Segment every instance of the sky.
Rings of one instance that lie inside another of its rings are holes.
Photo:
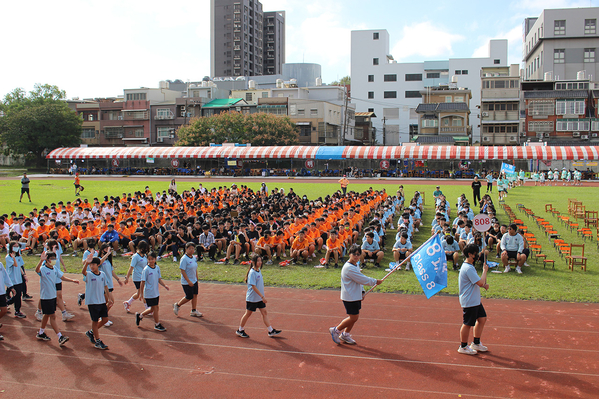
[[[52,84],[66,91],[68,98],[112,97],[123,94],[124,89],[143,87],[158,87],[159,80],[197,81],[210,74],[210,0],[159,1],[155,0],[32,0],[4,2],[0,19],[0,35],[3,39],[3,58],[0,62],[0,98],[18,87],[31,91],[35,83]],[[261,0],[265,11],[286,10],[286,62],[305,62],[321,64],[323,82],[328,83],[350,74],[350,31],[364,29],[386,29],[390,35],[391,53],[398,62],[415,62],[487,55],[489,39],[508,39],[509,63],[521,63],[522,22],[525,17],[537,17],[544,8],[586,7],[599,5],[599,0],[507,0],[498,2],[472,1],[427,1],[379,0],[368,2],[361,0]]]

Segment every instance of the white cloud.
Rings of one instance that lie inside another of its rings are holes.
[[[392,54],[396,60],[405,60],[416,55],[422,58],[427,58],[445,56],[451,56],[453,52],[452,44],[465,39],[465,37],[459,34],[454,34],[443,29],[442,27],[433,25],[429,20],[425,22],[417,23],[403,27],[403,34],[401,39],[392,47]]]

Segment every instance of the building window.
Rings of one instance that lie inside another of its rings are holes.
[[[387,82],[396,82],[397,80],[397,75],[395,74],[385,74],[384,77],[384,81]]]
[[[374,82],[374,75],[368,75],[368,82]]]
[[[585,48],[584,51],[584,62],[587,63],[594,63],[595,61],[595,48]]]
[[[422,122],[422,127],[425,128],[433,128],[438,126],[438,120],[436,119],[423,119]]]
[[[421,98],[422,96],[420,92],[421,91],[405,91],[405,98]]]
[[[81,138],[84,139],[91,139],[95,138],[95,129],[93,128],[83,128],[82,131]]]
[[[374,32],[373,35],[373,40],[379,40],[379,32]]]
[[[494,59],[494,64],[498,65],[499,63],[500,65],[500,59]]]
[[[422,74],[405,74],[405,81],[422,81]]]
[[[461,70],[455,70],[455,73],[453,74],[457,75],[461,75]]]
[[[303,109],[298,109],[297,111],[297,115],[300,116],[305,116],[305,110]]]
[[[427,73],[426,77],[430,79],[440,78],[440,73],[436,72],[438,73]]]
[[[127,96],[127,101],[142,100],[146,100],[146,93],[128,93]]]
[[[373,112],[374,114],[374,111],[375,113],[374,108],[368,108],[368,112]]]
[[[374,99],[374,93],[375,92],[372,91],[368,92],[368,99]]]
[[[248,101],[252,101],[253,97],[253,93],[246,93],[245,100]]]
[[[468,75],[468,70],[463,70],[461,71],[462,75]]]
[[[585,29],[584,31],[585,35],[588,34],[596,34],[596,19],[585,19]]]
[[[447,103],[451,103],[452,101],[452,96],[445,96],[445,102]]]
[[[384,91],[384,98],[397,98],[397,92],[395,91]]]
[[[464,102],[464,97],[462,96],[455,96],[454,98],[454,102]]]
[[[379,65],[379,58],[373,58],[373,65]]]
[[[566,20],[555,20],[554,23],[554,35],[565,35],[566,33]]]
[[[170,133],[172,128],[168,127],[158,127],[157,130],[157,137],[160,138],[168,138],[170,137]]]
[[[310,111],[310,115],[313,116],[318,116],[318,109],[311,109]]]
[[[554,63],[564,63],[565,61],[565,49],[555,49],[554,52]]]
[[[134,134],[135,137],[138,138],[143,138],[144,136],[144,130],[142,129],[135,129]]]
[[[557,100],[556,103],[556,115],[584,115],[586,110],[586,105],[584,100]]]
[[[156,114],[156,118],[159,119],[173,119],[173,115],[174,116],[171,110],[167,108],[160,108],[162,109],[157,109]]]

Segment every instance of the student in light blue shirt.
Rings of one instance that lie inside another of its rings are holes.
[[[412,252],[413,246],[409,239],[407,232],[402,232],[399,239],[394,243],[393,250],[394,260],[397,266],[401,271],[401,266],[398,266],[400,262],[408,257]],[[406,263],[406,270],[409,270],[409,263]]]
[[[108,316],[108,307],[113,305],[108,295],[107,276],[100,270],[100,266],[103,260],[94,256],[90,253],[86,259],[81,272],[85,278],[86,286],[86,302],[92,322],[92,329],[85,333],[87,337],[97,350],[108,350],[108,346],[104,344],[100,338],[99,329],[105,325],[109,321]]]
[[[194,256],[194,252],[197,246],[192,242],[188,242],[185,246],[185,253],[181,258],[180,263],[181,283],[185,296],[173,305],[173,311],[176,316],[178,316],[179,308],[186,303],[191,301],[191,305],[192,309],[189,316],[196,317],[201,317],[204,315],[197,310],[197,299],[199,291],[197,268],[197,260]]]
[[[375,262],[374,266],[378,268],[384,256],[384,252],[381,250],[379,245],[377,241],[375,241],[375,236],[374,232],[370,231],[365,234],[366,240],[362,245],[362,252],[361,261],[363,265],[366,259],[371,259]]]
[[[263,321],[267,328],[269,337],[274,337],[280,334],[282,331],[273,328],[270,322],[265,308],[267,301],[265,297],[263,277],[261,273],[262,261],[262,257],[254,254],[251,259],[251,263],[244,280],[247,284],[246,297],[246,310],[240,321],[240,325],[235,334],[242,338],[249,338],[249,336],[245,331],[245,326],[250,316],[259,308]]]
[[[479,352],[484,352],[489,349],[480,342],[481,337],[487,318],[485,310],[481,302],[480,287],[488,290],[489,286],[487,282],[488,265],[484,263],[482,277],[478,276],[474,265],[478,259],[478,247],[472,244],[465,247],[463,251],[465,260],[460,269],[459,278],[459,298],[460,304],[463,310],[463,323],[460,330],[461,344],[458,350],[459,353],[471,355],[475,355]],[[473,326],[474,328],[473,334],[474,340],[472,344],[468,347],[469,334]]]
[[[139,288],[140,296],[142,295],[147,306],[147,309],[141,313],[136,313],[136,325],[139,326],[143,317],[153,313],[154,323],[155,321],[154,329],[157,331],[163,332],[167,329],[160,323],[159,316],[159,285],[162,285],[167,291],[169,288],[164,282],[161,277],[161,272],[159,267],[156,263],[157,255],[153,252],[147,255],[148,263],[142,271],[140,290]]]
[[[147,255],[149,248],[149,244],[144,239],[138,243],[137,248],[137,252],[132,256],[131,263],[125,278],[125,284],[127,284],[132,274],[132,277],[136,290],[128,301],[123,302],[124,309],[128,312],[130,312],[130,307],[133,302],[137,299],[139,299],[139,288],[141,284],[141,273],[144,268],[147,264]]]
[[[57,300],[57,306],[60,310],[62,315],[62,321],[65,322],[70,320],[76,317],[71,313],[66,311],[62,293],[62,283],[61,276],[57,276],[56,282]],[[47,241],[45,245],[48,251],[56,254],[56,268],[60,270],[61,263],[63,266],[63,270],[66,271],[66,267],[62,258],[62,248],[60,244],[57,240],[52,239]],[[93,248],[94,243],[92,239],[88,243],[88,249]]]
[[[4,289],[6,288],[6,291],[9,291],[13,296],[17,294],[13,287],[13,283],[4,266],[0,262],[0,319],[7,314],[7,304],[6,297]],[[0,340],[3,340],[5,338],[0,334]]]
[[[63,335],[58,328],[55,315],[56,309],[56,284],[55,282],[58,274],[63,281],[70,281],[79,284],[79,280],[74,280],[67,277],[55,266],[56,256],[53,252],[48,252],[44,251],[36,268],[35,271],[40,277],[40,296],[41,308],[43,315],[41,322],[41,327],[35,338],[39,340],[48,341],[51,339],[45,333],[45,328],[49,320],[53,330],[57,333],[59,345],[64,346],[69,339],[68,337]]]
[[[368,277],[361,273],[359,266],[359,262],[362,255],[362,250],[359,245],[354,244],[350,248],[348,252],[349,259],[342,268],[341,275],[341,299],[343,302],[348,316],[338,325],[329,329],[332,338],[335,343],[340,345],[341,341],[354,346],[356,342],[352,337],[350,333],[353,327],[359,318],[359,313],[361,306],[363,291],[363,285],[368,285],[372,286],[382,284],[382,280]]]
[[[24,263],[23,259],[20,255],[20,248],[17,241],[11,241],[8,245],[7,255],[5,259],[6,263],[6,271],[12,282],[12,287],[16,293],[16,294],[7,301],[7,305],[14,305],[15,315],[16,318],[25,318],[26,316],[21,312],[22,300],[22,295],[24,288],[25,276],[22,267],[21,267]],[[2,285],[0,289],[3,289]]]

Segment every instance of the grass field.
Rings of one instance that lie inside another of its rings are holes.
[[[482,294],[487,297],[519,299],[532,299],[558,301],[599,302],[599,275],[597,268],[599,257],[595,240],[585,242],[585,254],[589,259],[587,272],[569,270],[550,242],[532,220],[527,220],[525,215],[521,214],[531,231],[537,236],[545,254],[556,261],[555,270],[544,268],[531,259],[523,274],[489,274],[490,290]],[[527,186],[511,189],[506,202],[517,212],[517,204],[523,204],[538,214],[546,215],[544,209],[546,202],[566,213],[568,198],[577,198],[590,209],[599,209],[597,198],[599,188],[583,187],[542,187]],[[34,179],[31,184],[33,203],[19,203],[20,184],[18,180],[6,179],[0,181],[1,192],[0,213],[26,212],[60,200],[75,200],[72,180]],[[339,269],[314,269],[315,260],[307,266],[293,265],[282,268],[278,266],[267,266],[264,270],[264,277],[267,284],[272,285],[320,289],[339,289]],[[165,190],[169,183],[165,181],[132,181],[125,178],[116,178],[112,181],[102,181],[84,178],[81,183],[86,187],[82,198],[93,198],[142,191],[147,184],[153,192]],[[208,262],[200,264],[199,273],[202,281],[216,281],[228,283],[241,283],[247,270],[245,266],[217,265]],[[278,183],[266,180],[269,189],[293,187],[299,195],[306,195],[311,199],[332,193],[339,188],[338,184],[325,181],[316,184],[297,181]],[[427,200],[423,217],[426,226],[415,236],[414,244],[415,248],[426,240],[430,233],[427,228],[433,216],[432,195],[435,185],[424,183],[413,185],[403,184],[406,195],[410,198],[415,190],[424,191]],[[413,272],[397,271],[378,290],[385,292],[423,293]],[[462,192],[471,198],[470,181],[464,181],[462,185],[441,185],[443,191],[453,205],[451,217],[455,216],[455,200]],[[377,189],[386,188],[389,193],[395,193],[399,183],[384,182],[374,185],[351,182],[349,189],[361,192],[369,187]],[[160,264],[164,278],[175,280],[179,278],[178,265],[166,258]],[[582,242],[582,238],[571,232],[551,216],[547,216],[567,242]],[[192,181],[180,179],[177,184],[180,191],[200,182],[209,188],[224,183],[216,183],[206,179]],[[448,274],[448,287],[441,294],[457,295],[457,272],[450,270]],[[79,272],[81,259],[65,255],[64,259],[70,272]],[[126,274],[129,258],[119,257],[114,262],[118,274]],[[364,272],[373,277],[380,278],[386,274],[383,269],[373,269],[369,263]],[[510,222],[494,196],[500,221],[504,223]],[[256,190],[261,182],[238,180],[238,184],[246,184]],[[25,257],[26,265],[31,268],[35,266],[36,257]],[[387,265],[392,259],[389,250],[382,264]],[[388,231],[388,237],[394,237],[396,231]]]

